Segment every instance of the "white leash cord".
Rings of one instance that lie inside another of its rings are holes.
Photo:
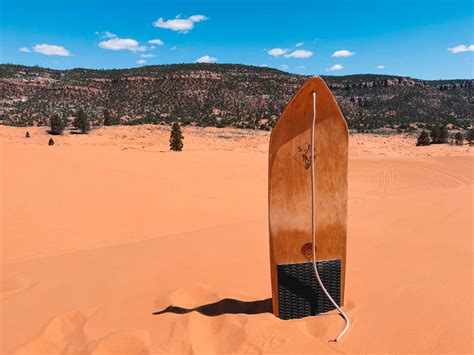
[[[344,328],[339,335],[335,338],[335,342],[338,342],[350,327],[350,322],[347,316],[334,300],[326,289],[320,278],[317,267],[316,260],[316,241],[315,218],[315,207],[316,203],[315,196],[315,190],[316,186],[315,183],[314,160],[315,148],[314,150],[315,136],[314,138],[316,119],[316,92],[313,92],[313,119],[311,133],[311,177],[312,183],[311,187],[312,201],[312,231],[313,265],[317,281],[323,291],[327,297],[337,310],[346,323]]]

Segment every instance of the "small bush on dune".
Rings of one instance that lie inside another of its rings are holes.
[[[28,131],[27,131],[25,135],[26,138],[30,138],[30,135]]]
[[[53,139],[51,137],[48,142],[49,147],[50,146],[53,146],[55,143]]]

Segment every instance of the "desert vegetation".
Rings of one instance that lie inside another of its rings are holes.
[[[92,126],[105,125],[171,124],[176,121],[183,125],[191,124],[197,126],[232,127],[268,130],[272,128],[285,106],[307,77],[283,72],[275,69],[241,65],[219,64],[181,64],[153,66],[120,70],[94,70],[84,69],[60,70],[14,65],[0,65],[0,97],[2,104],[0,111],[0,123],[19,126],[38,125],[47,125],[53,113],[64,117],[73,117],[80,107]],[[372,132],[383,129],[398,133],[417,133],[424,129],[429,131],[436,125],[451,125],[452,129],[466,130],[471,126],[474,115],[473,80],[454,80],[426,81],[403,77],[384,75],[324,76],[346,118],[350,129],[360,132]]]

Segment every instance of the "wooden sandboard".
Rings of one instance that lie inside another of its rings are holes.
[[[348,147],[348,132],[347,125],[337,104],[329,89],[320,77],[312,77],[302,87],[291,100],[277,122],[271,134],[269,152],[269,220],[270,254],[273,308],[274,314],[284,320],[318,314],[334,308],[323,294],[316,281],[312,267],[311,186],[311,129],[313,118],[313,92],[316,92],[315,157],[316,200],[315,217],[316,241],[316,256],[319,274],[326,288],[338,304],[343,305],[346,258]]]

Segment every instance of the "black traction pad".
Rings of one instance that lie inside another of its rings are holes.
[[[293,319],[320,314],[335,309],[334,305],[330,302],[316,280],[312,262],[306,263],[277,265],[278,279],[279,318],[284,319]],[[341,259],[319,261],[317,264],[318,272],[322,282],[329,293],[338,305],[340,305],[341,285]]]

